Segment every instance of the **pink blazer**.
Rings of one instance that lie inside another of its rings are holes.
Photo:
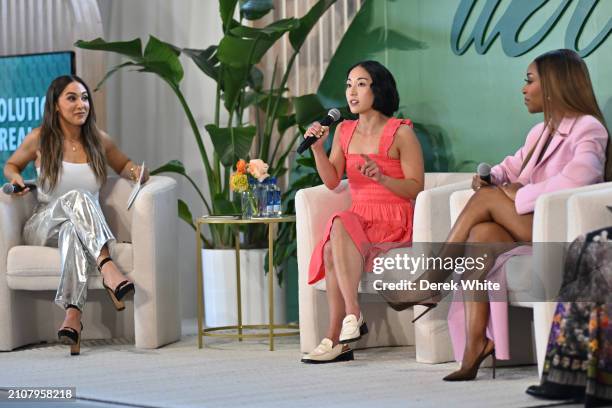
[[[554,135],[540,162],[536,164],[550,130],[543,122],[533,127],[528,134],[524,145],[512,156],[506,157],[502,162],[491,169],[492,183],[498,185],[506,182],[513,183],[517,182],[523,185],[516,194],[515,205],[518,214],[526,214],[534,211],[535,203],[538,197],[542,194],[598,183],[603,181],[606,158],[606,149],[609,137],[605,128],[595,117],[588,115],[571,118],[564,118]],[[520,172],[524,159],[535,143],[539,143],[525,168]]]

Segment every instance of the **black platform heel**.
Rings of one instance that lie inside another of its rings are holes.
[[[125,280],[118,284],[114,290],[109,287],[105,284],[104,279],[102,279],[102,283],[115,307],[117,311],[121,311],[125,309],[125,305],[122,300],[127,294],[135,292],[135,287],[133,283],[128,280]],[[98,267],[100,274],[103,266],[108,262],[112,261],[112,258],[108,257],[101,261]]]
[[[77,332],[75,329],[68,327],[62,327],[58,332],[58,340],[63,344],[70,345],[70,355],[80,355],[81,333],[83,329],[83,325],[81,321],[80,325],[81,327],[81,332]],[[65,309],[72,308],[79,310],[75,305],[68,305]]]

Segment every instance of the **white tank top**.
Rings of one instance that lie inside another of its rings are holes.
[[[100,186],[93,171],[88,163],[74,163],[63,161],[62,166],[55,189],[51,191],[37,183],[37,191],[38,201],[45,204],[53,201],[71,190],[79,189],[87,191],[91,193],[98,201]],[[40,168],[36,167],[37,173],[40,177]]]

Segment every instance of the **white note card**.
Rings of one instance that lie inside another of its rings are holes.
[[[140,190],[141,189],[144,172],[145,167],[144,166],[145,163],[143,162],[140,168],[140,176],[132,190],[132,191],[128,199],[127,206],[127,210],[131,209]]]

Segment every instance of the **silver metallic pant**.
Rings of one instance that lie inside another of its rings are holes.
[[[61,269],[61,278],[55,299],[55,303],[64,308],[68,305],[75,305],[82,311],[86,301],[88,277],[97,273],[96,262],[102,248],[110,241],[114,241],[114,237],[107,224],[97,200],[91,193],[81,190],[72,190],[47,204],[39,204],[31,218],[25,224],[23,234],[26,244],[30,245],[58,247],[60,251]]]

